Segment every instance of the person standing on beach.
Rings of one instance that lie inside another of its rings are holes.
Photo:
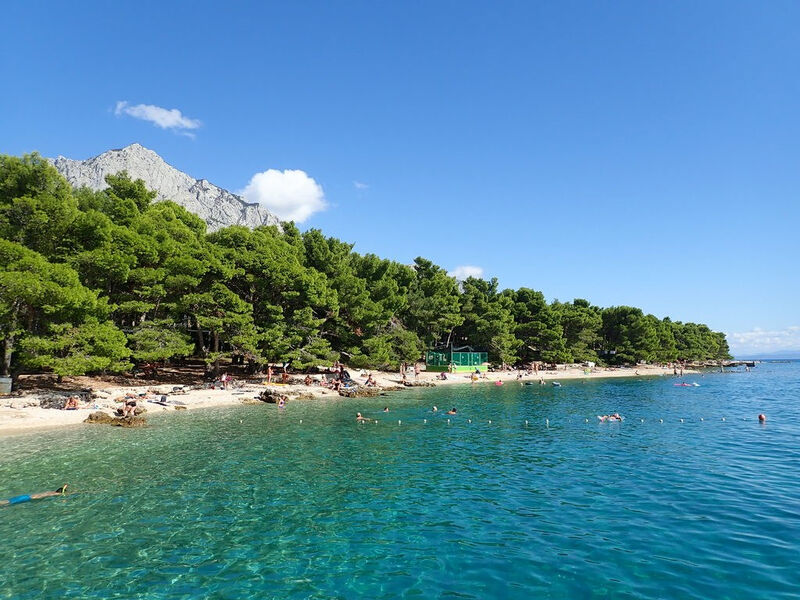
[[[267,382],[268,384],[271,383],[273,372],[271,365],[268,365],[267,374]]]
[[[414,368],[415,381],[419,379],[420,371],[419,363],[415,363]]]

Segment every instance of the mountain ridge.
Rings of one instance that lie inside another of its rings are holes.
[[[108,187],[104,180],[106,175],[126,171],[134,179],[142,179],[147,187],[157,192],[157,200],[171,200],[201,217],[212,231],[231,225],[241,225],[252,228],[264,225],[281,225],[280,220],[260,204],[248,202],[240,196],[213,184],[204,178],[195,178],[172,166],[154,151],[136,142],[122,148],[109,150],[86,160],[75,160],[60,155],[54,159],[48,159],[73,187],[85,186],[94,190],[101,190]]]

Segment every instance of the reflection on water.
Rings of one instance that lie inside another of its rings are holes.
[[[760,366],[751,373],[696,376],[701,388],[674,388],[672,379],[564,383],[562,388],[531,386],[465,386],[407,392],[387,398],[293,403],[283,412],[270,404],[154,417],[148,429],[84,428],[0,440],[0,497],[55,487],[67,481],[77,494],[0,509],[0,597],[244,598],[380,598],[452,596],[466,598],[796,598],[800,497],[795,481],[800,465],[796,437],[800,431],[800,368],[794,363]],[[596,415],[618,410],[627,417],[624,423],[597,423]],[[429,412],[431,405],[459,407],[458,417]],[[378,424],[356,425],[355,411],[380,420]],[[766,427],[754,421],[762,410],[770,416]]]

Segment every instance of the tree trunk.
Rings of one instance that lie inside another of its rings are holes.
[[[195,326],[195,354],[199,356],[203,356],[207,353],[205,351],[203,333],[200,327],[199,321],[196,317],[194,320]]]
[[[7,377],[10,375],[10,368],[13,349],[14,341],[14,336],[10,334],[3,340],[3,358],[2,363],[0,366],[0,376]]]

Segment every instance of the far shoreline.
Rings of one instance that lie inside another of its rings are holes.
[[[108,386],[101,379],[83,378],[79,381],[91,390],[92,398],[86,406],[70,411],[54,408],[43,408],[39,405],[44,397],[67,396],[71,393],[66,389],[55,389],[46,393],[32,393],[15,396],[0,397],[0,436],[35,435],[42,432],[75,427],[79,425],[97,426],[83,423],[88,415],[98,410],[111,415],[119,404],[114,399],[127,393],[137,394],[147,392],[166,395],[176,403],[165,406],[149,402],[141,402],[147,410],[145,417],[200,409],[262,404],[256,397],[265,390],[287,396],[289,402],[307,402],[320,399],[339,399],[355,403],[360,398],[348,398],[319,385],[289,384],[263,384],[264,377],[258,377],[259,381],[245,381],[240,387],[225,390],[200,388],[192,389],[179,395],[173,393],[174,385],[152,381],[130,386]],[[416,387],[434,387],[469,384],[482,385],[496,385],[497,380],[506,383],[543,381],[545,385],[556,381],[601,380],[620,378],[647,378],[665,376],[675,377],[672,367],[646,365],[618,368],[614,367],[596,368],[587,374],[583,367],[575,365],[560,365],[558,370],[542,371],[518,378],[519,371],[502,371],[485,373],[485,377],[475,382],[471,381],[471,373],[448,373],[446,381],[438,379],[439,373],[422,371],[416,381],[413,372],[407,375],[408,387],[404,387],[399,372],[350,370],[354,380],[363,386],[367,373],[371,373],[378,385],[372,389],[379,393],[401,392]],[[684,370],[684,376],[699,374],[698,370]]]

